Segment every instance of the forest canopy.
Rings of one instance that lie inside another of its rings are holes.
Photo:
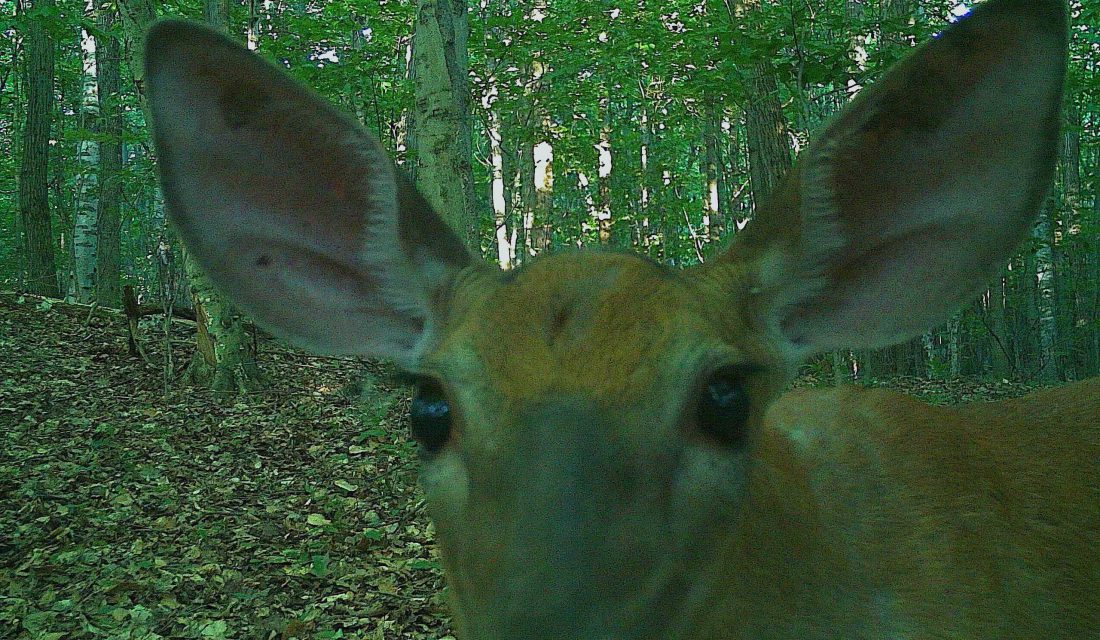
[[[227,2],[4,0],[0,52],[0,286],[120,307],[123,285],[133,286],[137,300],[190,308],[198,298],[165,218],[146,119],[140,64],[143,32],[156,17],[184,17],[213,24],[275,63],[359,120],[423,189],[433,192],[432,143],[450,153],[444,173],[457,174],[464,202],[442,208],[458,231],[485,259],[510,269],[549,249],[582,245],[636,250],[671,266],[704,262],[744,226],[821,124],[907,52],[971,9],[967,3],[917,0],[628,2],[555,1],[483,2],[466,6],[421,1]],[[1096,251],[1100,208],[1097,53],[1100,6],[1074,1],[1064,135],[1055,189],[1030,240],[998,284],[944,328],[886,356],[846,355],[844,369],[903,373],[990,373],[1007,377],[1057,379],[1096,369],[1100,354],[1100,270]],[[442,147],[428,139],[434,128],[417,121],[417,101],[441,73],[449,77],[458,136]],[[445,71],[417,52],[418,13],[439,6],[454,24],[442,25]]]

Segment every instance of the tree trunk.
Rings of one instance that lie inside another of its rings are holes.
[[[23,154],[19,180],[19,201],[21,222],[23,227],[27,277],[26,287],[29,292],[52,297],[59,297],[53,234],[48,195],[48,163],[54,76],[54,45],[46,25],[39,19],[28,20],[25,40],[27,108],[23,138]],[[32,11],[53,9],[53,0],[32,0]]]
[[[505,196],[504,177],[504,154],[502,148],[501,118],[498,112],[493,106],[492,102],[487,102],[486,106],[489,119],[488,136],[490,144],[490,151],[492,171],[491,188],[491,197],[494,216],[496,251],[498,264],[501,269],[507,270],[511,268],[514,254],[514,246],[509,233],[507,203]]]
[[[1024,252],[1021,271],[1006,296],[1006,309],[1011,320],[1012,339],[1016,345],[1015,354],[1016,358],[1015,369],[1029,377],[1035,375],[1038,370],[1042,356],[1038,329],[1039,323],[1039,282],[1036,276],[1039,272],[1037,251],[1033,248]]]
[[[98,242],[96,269],[96,299],[102,306],[119,307],[121,300],[120,265],[121,224],[120,207],[122,195],[122,151],[123,119],[120,98],[120,43],[110,33],[118,19],[113,8],[106,4],[98,8],[97,27],[107,35],[96,40],[96,60],[99,82],[98,96],[102,138],[99,147],[99,193],[97,218]]]
[[[1089,350],[1090,356],[1090,365],[1088,370],[1095,375],[1100,369],[1100,240],[1094,236],[1087,241],[1087,248],[1085,253],[1089,264],[1087,268],[1088,279],[1091,284],[1091,296],[1087,305],[1088,312],[1086,326],[1091,328],[1091,338]],[[1093,228],[1100,227],[1100,181],[1094,184],[1092,216]]]
[[[149,113],[145,89],[143,57],[143,39],[149,26],[156,18],[154,0],[119,0],[115,3],[122,24],[123,44],[120,48],[125,60],[139,105],[148,123]],[[166,308],[174,306],[183,307],[189,298],[189,287],[185,271],[178,268],[183,260],[172,260],[169,265],[158,261],[158,272],[161,276],[159,291]],[[138,210],[148,212],[152,220],[150,226],[159,231],[156,252],[158,256],[177,255],[178,239],[166,226],[163,196],[158,188],[153,193],[150,200],[143,202]],[[145,155],[146,146],[138,145],[133,148],[134,156],[141,157]],[[182,259],[182,249],[178,253]]]
[[[833,378],[833,383],[838,386],[848,383],[851,378],[851,372],[848,357],[849,351],[838,350],[831,352],[831,358]]]
[[[413,121],[413,155],[417,166],[416,181],[420,191],[467,244],[476,251],[480,243],[477,236],[471,158],[472,141],[469,112],[467,71],[468,67],[467,41],[469,29],[466,3],[456,0],[419,0],[413,53],[415,106]]]
[[[1058,305],[1059,333],[1062,340],[1063,363],[1062,368],[1066,379],[1077,379],[1078,353],[1082,352],[1084,345],[1079,342],[1080,333],[1074,329],[1079,326],[1088,327],[1087,318],[1078,312],[1077,300],[1088,297],[1086,292],[1089,286],[1097,285],[1088,281],[1087,270],[1079,268],[1087,264],[1087,258],[1077,260],[1080,251],[1088,248],[1080,237],[1081,222],[1080,207],[1081,171],[1081,113],[1075,101],[1076,96],[1071,94],[1066,97],[1064,115],[1063,142],[1059,150],[1059,163],[1062,191],[1062,231],[1060,244],[1063,248],[1058,266],[1060,270]]]
[[[942,372],[941,366],[942,360],[938,352],[936,336],[936,332],[932,330],[927,330],[921,334],[919,338],[921,350],[928,356],[922,366],[918,366],[920,375],[926,379],[933,379],[939,376]]]
[[[1054,258],[1052,247],[1052,229],[1049,200],[1041,212],[1033,234],[1038,247],[1035,253],[1036,279],[1038,290],[1036,299],[1039,325],[1039,349],[1038,358],[1041,365],[1039,372],[1039,379],[1048,383],[1057,381],[1060,377],[1058,365],[1060,359],[1056,354],[1059,344],[1055,314],[1056,286],[1056,278]]]
[[[554,232],[553,191],[554,182],[553,163],[553,149],[551,141],[551,119],[539,101],[539,96],[547,87],[548,59],[544,51],[540,49],[531,52],[530,81],[524,93],[530,107],[529,121],[539,123],[531,127],[532,133],[531,164],[533,193],[529,204],[533,207],[530,222],[532,229],[531,249],[540,254],[551,249]],[[543,22],[549,15],[549,0],[533,0],[527,19],[536,22]]]
[[[597,148],[598,156],[596,222],[598,234],[599,245],[607,245],[611,242],[613,219],[611,197],[612,163],[611,130],[610,97],[606,91],[600,100],[600,110],[602,118],[599,141]]]
[[[199,326],[196,336],[196,349],[188,368],[186,377],[192,383],[211,386],[212,390],[230,395],[249,392],[266,386],[266,382],[258,368],[254,342],[246,333],[244,319],[236,308],[224,298],[190,255],[184,251],[184,267],[189,279],[192,301]],[[224,33],[228,31],[229,15],[229,0],[204,0],[204,16],[210,26]]]
[[[539,225],[534,244],[535,250],[539,252],[549,250],[552,244],[554,216],[553,203],[554,175],[553,165],[554,159],[553,147],[549,140],[550,132],[550,122],[549,117],[542,117],[541,139],[536,142],[533,148],[534,188],[535,196],[534,207],[535,215],[533,224]]]
[[[721,111],[714,96],[707,96],[704,129],[706,193],[705,216],[705,225],[710,246],[715,248],[719,245],[726,223],[720,195],[722,190],[720,183],[722,171],[719,155],[719,133],[721,125],[720,119]]]
[[[792,146],[788,130],[788,125],[782,111],[779,96],[778,85],[772,66],[767,63],[759,63],[753,67],[750,79],[750,94],[746,111],[746,127],[749,156],[750,181],[754,204],[757,208],[762,205],[781,179],[792,167]]]
[[[651,119],[652,104],[646,88],[649,84],[644,75],[639,81],[642,100],[640,111],[640,124],[641,130],[639,156],[640,187],[638,191],[640,206],[638,225],[638,232],[641,249],[650,257],[655,257],[657,240],[653,218],[652,196],[657,182],[653,164],[650,157],[654,135]]]
[[[254,343],[246,334],[242,317],[230,306],[222,301],[207,278],[199,270],[184,250],[183,255],[184,271],[188,277],[198,327],[195,352],[185,374],[186,380],[200,384],[209,384],[214,390],[228,392],[253,390],[264,386],[264,380],[257,367]],[[149,111],[146,98],[141,43],[148,26],[156,19],[155,6],[151,0],[121,0],[118,5],[127,41],[127,64],[133,74],[135,90],[147,120]],[[224,31],[228,16],[217,9],[221,0],[213,0],[205,8],[205,15],[216,17],[211,25]],[[166,255],[172,253],[169,246],[157,252]],[[221,4],[223,11],[227,5]]]
[[[93,139],[82,139],[77,146],[77,179],[73,237],[73,289],[71,293],[78,302],[89,303],[95,298],[97,233],[98,197],[99,144]],[[80,117],[82,129],[98,131],[99,107],[95,38],[81,28],[82,76],[82,88]]]
[[[513,214],[520,220],[523,236],[524,258],[534,256],[549,247],[548,238],[542,234],[542,227],[536,225],[535,214],[535,202],[536,198],[534,182],[535,168],[533,147],[529,127],[521,127],[513,120],[513,129],[520,136],[514,148],[514,170],[512,196]]]
[[[953,379],[957,378],[962,374],[961,363],[960,345],[961,323],[961,312],[948,322],[947,334],[948,368],[948,374]]]
[[[1005,278],[999,278],[992,286],[988,293],[985,314],[989,327],[990,339],[989,354],[991,375],[997,378],[1005,378],[1014,377],[1011,336],[1008,335],[1005,304],[1006,282]]]
[[[124,49],[127,54],[127,61],[132,77],[135,90],[143,111],[148,118],[144,73],[143,40],[149,26],[156,18],[156,12],[154,0],[119,0],[117,6],[123,25],[126,41]]]
[[[229,0],[204,0],[203,5],[203,18],[205,23],[223,33],[227,33],[230,13],[230,5]]]

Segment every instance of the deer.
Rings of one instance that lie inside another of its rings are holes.
[[[446,579],[455,634],[463,640],[592,640],[1097,638],[1100,629],[1100,377],[1010,400],[950,407],[930,406],[900,393],[853,387],[787,390],[800,365],[813,355],[838,349],[883,347],[914,337],[946,320],[985,287],[1028,233],[1053,179],[1067,54],[1068,16],[1062,0],[989,0],[915,50],[833,117],[720,256],[679,270],[630,253],[585,249],[552,252],[506,272],[475,257],[363,127],[280,70],[222,35],[186,21],[159,21],[147,35],[145,67],[152,128],[168,214],[184,243],[221,290],[264,328],[311,352],[389,359],[418,379],[409,419],[422,462],[420,475]]]

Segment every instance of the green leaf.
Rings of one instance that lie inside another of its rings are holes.
[[[331,524],[331,521],[322,515],[316,513],[312,513],[307,516],[307,523],[314,526],[323,526]]]
[[[225,620],[215,620],[204,625],[201,630],[201,636],[205,638],[209,638],[217,640],[225,638],[228,626]]]
[[[323,577],[327,575],[329,571],[329,557],[326,555],[314,555],[312,558],[311,572],[318,577]]]

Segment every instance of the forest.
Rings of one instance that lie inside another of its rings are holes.
[[[0,433],[0,637],[453,638],[442,571],[416,475],[416,444],[408,438],[409,387],[392,365],[374,359],[310,355],[286,345],[242,314],[208,277],[169,223],[152,139],[143,46],[148,27],[166,16],[202,22],[277,65],[363,125],[475,255],[508,271],[546,255],[588,246],[639,253],[671,268],[707,264],[745,228],[825,122],[912,50],[970,12],[974,3],[950,0],[514,0],[465,3],[452,0],[0,0]],[[1100,374],[1100,2],[1071,0],[1068,70],[1054,183],[1023,246],[984,291],[943,324],[897,346],[820,353],[803,366],[796,386],[858,385],[901,388],[938,404],[1005,397]]]

